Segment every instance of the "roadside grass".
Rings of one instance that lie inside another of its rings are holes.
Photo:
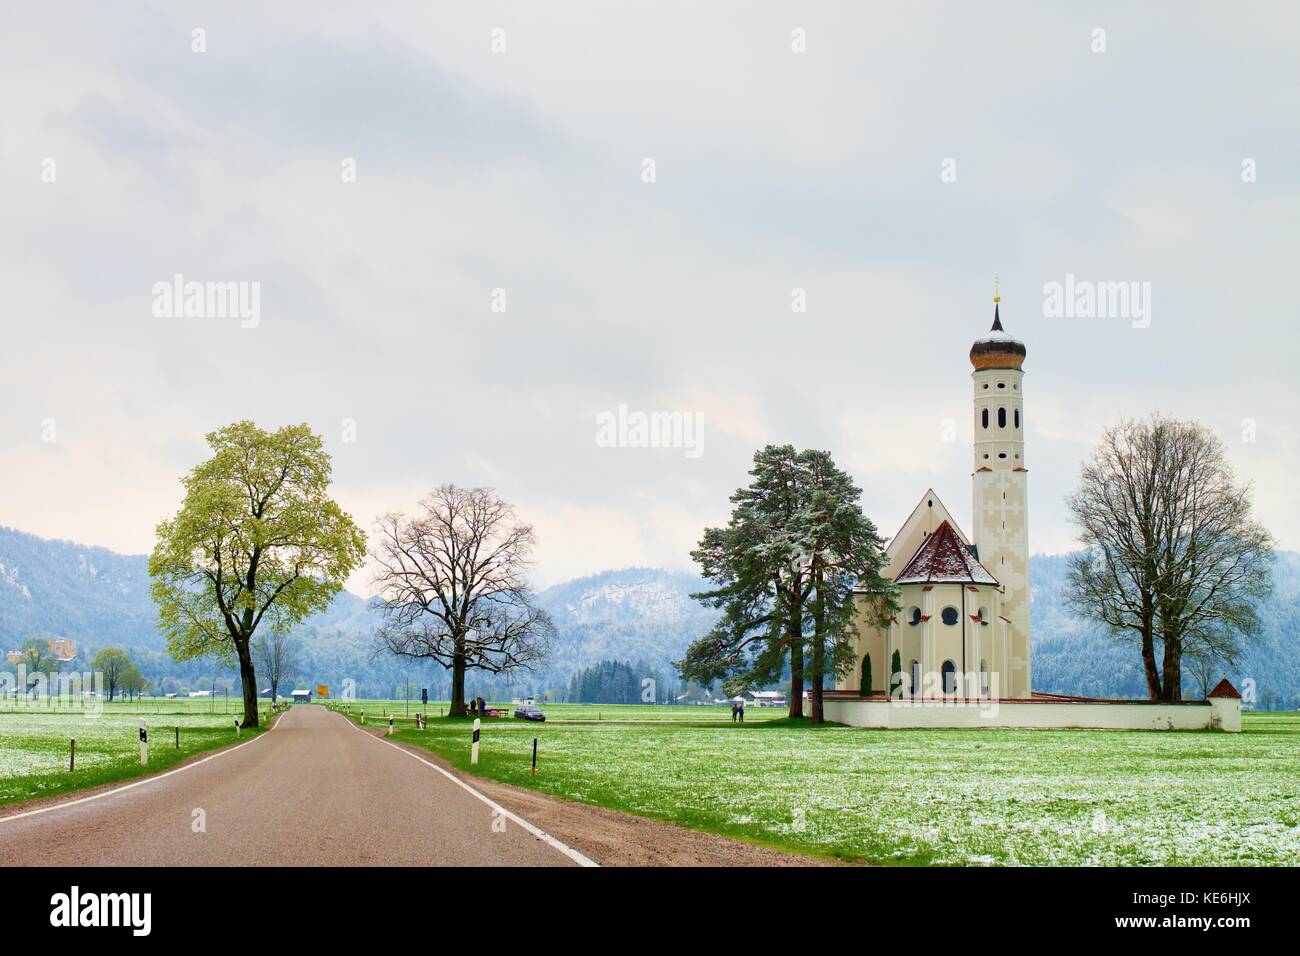
[[[915,865],[1300,865],[1300,714],[1246,714],[1243,734],[1082,730],[871,730],[784,720],[739,725],[723,722],[540,724],[501,720],[483,721],[479,764],[471,771],[498,781],[775,847],[848,860]],[[426,732],[401,723],[393,739],[430,750],[469,772],[470,731],[467,722],[430,720]],[[539,739],[538,775],[529,773],[533,738]]]
[[[234,735],[233,715],[197,713],[183,708],[166,713],[120,710],[115,705],[97,716],[82,712],[0,712],[0,806],[118,782],[172,768],[192,756],[249,740],[267,728],[244,730],[239,738]],[[149,762],[147,768],[139,765],[139,717],[146,717],[149,734]],[[68,772],[70,739],[76,737],[75,771]],[[180,747],[176,748],[176,727],[180,727]]]
[[[242,715],[242,698],[237,696],[204,698],[186,698],[142,697],[131,700],[119,698],[111,702],[101,698],[98,704],[105,715],[134,715],[147,717],[168,715],[223,716],[231,718]],[[88,707],[81,699],[42,697],[35,702],[17,701],[12,697],[0,697],[0,719],[9,714],[84,715]],[[263,699],[258,701],[261,710],[264,714],[270,704],[269,700]]]

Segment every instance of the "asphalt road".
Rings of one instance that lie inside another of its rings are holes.
[[[557,866],[582,864],[586,859],[413,754],[369,734],[324,707],[299,705],[289,710],[270,731],[233,749],[132,787],[67,801],[14,819],[0,819],[0,865],[331,865],[464,865]]]

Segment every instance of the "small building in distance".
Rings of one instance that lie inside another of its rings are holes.
[[[310,702],[313,692],[309,689],[298,689],[293,691],[288,695],[294,703],[306,702]]]
[[[46,639],[48,650],[53,657],[61,663],[68,663],[75,659],[76,653],[76,646],[73,640],[65,638]],[[15,665],[23,662],[24,652],[20,650],[7,651],[6,658],[7,662]]]

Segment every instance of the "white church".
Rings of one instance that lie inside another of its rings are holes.
[[[932,489],[926,491],[886,548],[887,564],[882,574],[895,583],[899,610],[883,627],[871,625],[875,593],[858,592],[857,666],[826,695],[826,718],[851,725],[881,727],[957,726],[1100,727],[1166,729],[1240,729],[1240,702],[1225,691],[1208,701],[1174,705],[1132,701],[1107,701],[1033,692],[1029,617],[1027,487],[1023,393],[1025,345],[1003,329],[998,295],[991,330],[972,344],[969,354],[973,389],[972,534],[968,536]],[[864,666],[870,670],[870,696],[863,693]]]

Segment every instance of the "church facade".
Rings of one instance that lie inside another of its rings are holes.
[[[999,297],[995,297],[993,328],[970,347],[973,391],[972,534],[968,536],[932,489],[928,489],[887,546],[885,575],[897,586],[899,611],[883,628],[869,624],[875,595],[864,591],[855,596],[858,607],[857,670],[839,680],[840,691],[859,690],[868,667],[872,694],[918,697],[1029,699],[1032,685],[1029,622],[1027,489],[1023,388],[1025,346],[1001,327]]]
[[[1225,678],[1204,701],[1173,703],[1102,699],[1033,691],[1029,621],[1027,486],[1023,369],[1026,347],[1002,328],[999,299],[996,295],[993,326],[969,351],[973,392],[972,525],[969,537],[932,489],[926,491],[886,548],[887,563],[883,573],[896,587],[898,609],[882,627],[874,625],[879,594],[862,589],[854,597],[857,619],[856,670],[841,677],[825,697],[825,719],[850,726],[874,728],[1079,728],[1241,731],[1241,697]]]

